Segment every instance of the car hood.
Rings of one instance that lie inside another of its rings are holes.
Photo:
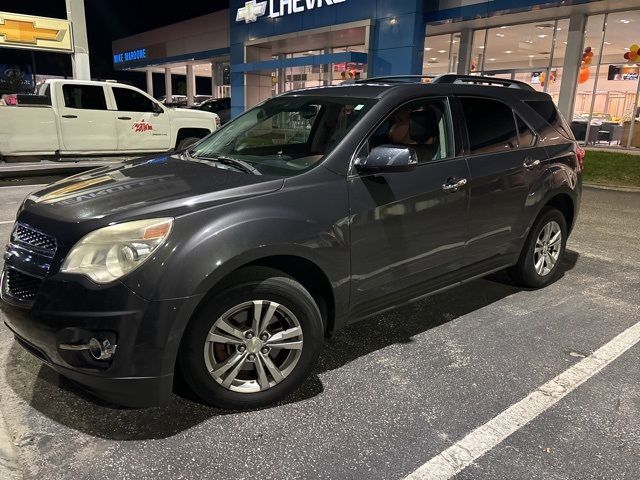
[[[195,109],[179,108],[169,108],[169,114],[172,118],[191,119],[211,119],[216,118],[217,114],[205,111]]]
[[[281,189],[285,180],[278,177],[242,173],[222,168],[213,163],[182,159],[178,156],[164,154],[92,170],[55,183],[30,195],[21,207],[20,218],[27,222],[33,220],[35,224],[53,220],[75,223],[95,221],[102,224],[155,216],[177,216],[219,204],[272,192]]]

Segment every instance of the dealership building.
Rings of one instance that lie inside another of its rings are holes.
[[[278,93],[300,88],[335,84],[358,79],[390,75],[436,75],[451,72],[475,75],[488,75],[527,82],[537,90],[549,92],[571,123],[576,137],[590,144],[640,147],[640,117],[637,123],[640,55],[640,0],[570,1],[520,0],[231,0],[229,9],[113,41],[114,68],[146,72],[149,93],[153,93],[153,75],[164,75],[165,90],[175,95],[175,76],[180,75],[190,104],[197,93],[230,96],[234,115]],[[206,91],[195,91],[204,84],[198,77],[206,77]]]

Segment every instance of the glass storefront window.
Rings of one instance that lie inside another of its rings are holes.
[[[640,88],[640,57],[624,58],[632,44],[640,44],[640,9],[629,11],[588,16],[585,29],[584,46],[590,53],[590,62],[582,66],[577,83],[573,117],[568,119],[578,140],[594,145],[601,144],[640,147],[640,120],[638,103]],[[471,74],[480,74],[526,82],[537,90],[546,92],[558,103],[568,40],[569,19],[552,20],[474,30],[470,64],[466,70]],[[456,71],[458,61],[459,43],[453,43],[461,37],[458,33],[426,37],[424,57],[424,74],[441,74]]]
[[[573,122],[582,122],[587,123],[593,100],[593,94],[596,81],[596,73],[602,40],[605,15],[596,15],[588,18],[585,30],[584,48],[590,48],[593,54],[591,64],[582,68],[579,75],[574,106],[574,115]],[[584,140],[586,131],[581,128],[579,133],[575,124],[576,128],[574,132],[579,140]]]
[[[483,29],[474,31],[473,37],[471,65],[469,67],[469,73],[476,74],[482,71],[484,67],[484,53],[486,46],[486,30]]]
[[[425,75],[436,75],[454,72],[457,70],[460,41],[460,33],[449,34],[426,37],[424,50],[424,56],[423,71]]]
[[[619,144],[623,146],[640,147],[640,121],[636,120],[638,98],[640,57],[627,59],[625,54],[635,42],[640,24],[640,11],[627,11],[589,17],[585,34],[585,46],[591,46],[594,54],[588,80],[578,85],[574,119],[574,130],[578,129],[578,122],[585,128],[579,139],[589,144]]]
[[[554,22],[543,22],[539,23],[526,24],[494,28],[487,31],[484,72],[508,70],[513,71],[526,70],[535,72],[548,68],[551,55],[555,24]]]

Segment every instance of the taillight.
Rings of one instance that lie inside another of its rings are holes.
[[[586,154],[586,150],[585,149],[581,147],[577,147],[576,151],[576,155],[578,163],[578,171],[580,172],[584,170],[584,162]]]

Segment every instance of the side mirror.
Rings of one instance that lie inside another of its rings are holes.
[[[153,112],[157,114],[159,114],[164,113],[164,109],[158,104],[159,103],[153,102]]]
[[[409,171],[416,167],[418,163],[417,153],[414,149],[407,147],[391,145],[381,145],[374,148],[367,157],[357,159],[355,163],[355,168],[360,172],[372,173],[379,172],[396,172]]]

